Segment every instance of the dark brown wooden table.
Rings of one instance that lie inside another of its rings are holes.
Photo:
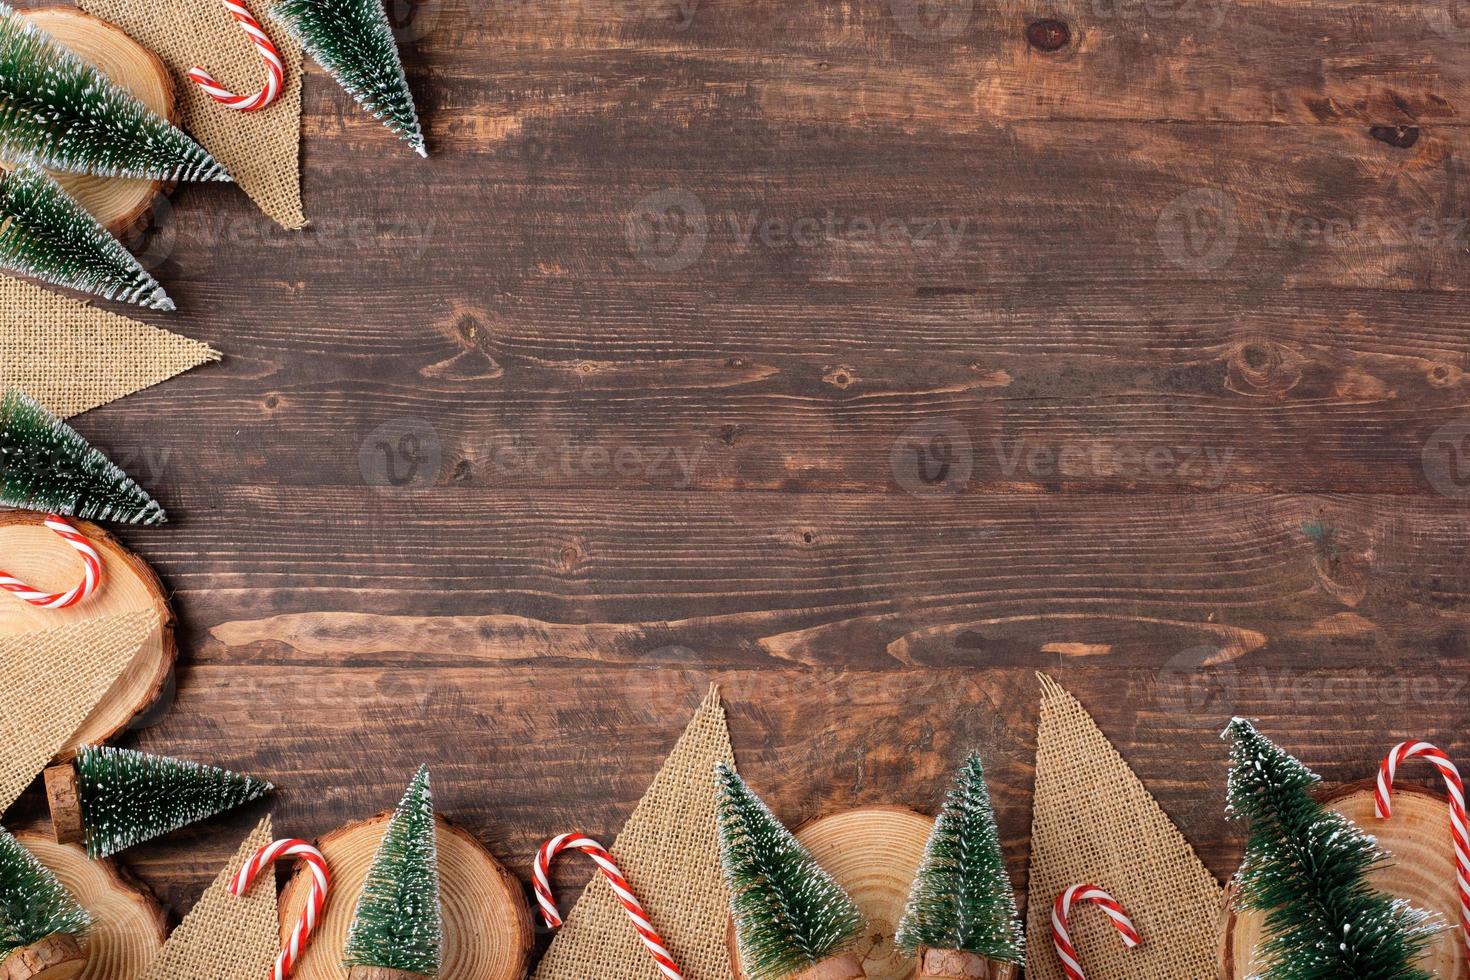
[[[276,827],[308,838],[392,804],[418,762],[432,763],[440,805],[523,876],[542,837],[574,828],[613,838],[711,681],[723,685],[742,770],[790,823],[861,803],[934,808],[948,769],[972,746],[987,759],[1014,876],[1025,879],[1039,669],[1076,693],[1219,876],[1233,871],[1241,841],[1222,813],[1226,720],[1244,713],[1333,782],[1364,778],[1396,739],[1424,736],[1465,757],[1470,626],[1469,170],[1470,14],[1446,1],[1065,0],[1041,5],[955,1],[392,0],[433,156],[417,160],[313,66],[307,84],[303,159],[309,231],[281,232],[230,187],[181,188],[152,248],[180,314],[142,317],[218,346],[226,360],[75,420],[168,504],[169,526],[122,533],[174,589],[183,656],[172,704],[123,743],[261,773],[280,783]],[[125,862],[174,909],[187,909],[257,815],[253,810],[132,850]],[[558,877],[569,897],[591,870],[571,861]]]

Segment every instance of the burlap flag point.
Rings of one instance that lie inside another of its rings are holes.
[[[17,386],[61,417],[70,417],[168,379],[201,364],[219,360],[221,355],[206,344],[97,308],[21,280],[0,275],[0,391]]]
[[[159,627],[157,611],[150,609],[98,618],[51,629],[0,638],[0,661],[6,665],[5,683],[0,686],[0,813],[4,812],[59,751],[126,668],[148,637]]]
[[[256,851],[274,840],[270,816],[263,818],[173,933],[141,980],[260,980],[270,975],[277,951],[279,922],[275,887],[256,887],[240,898],[229,893],[230,880]]]
[[[1134,978],[1138,980],[1179,980],[1214,977],[1217,922],[1223,890],[1164,811],[1075,698],[1048,676],[1037,674],[1042,688],[1038,734],[1028,909],[1027,980],[1066,980],[1051,941],[1050,915],[1055,898],[1070,885],[1094,882],[1125,905],[1144,941],[1130,950],[1121,943],[1108,917],[1079,911],[1070,920],[1070,937],[1089,976]]]
[[[712,688],[612,847],[611,852],[687,980],[731,980],[726,943],[727,903],[717,844],[713,771],[717,760],[733,765],[733,751],[717,687]],[[587,980],[592,977],[625,980],[665,980],[639,939],[605,879],[599,874],[573,909],[536,970],[533,980]]]

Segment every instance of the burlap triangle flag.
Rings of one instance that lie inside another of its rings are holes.
[[[258,980],[269,976],[278,950],[278,919],[276,891],[273,880],[262,882],[241,898],[228,893],[229,882],[250,857],[273,839],[272,821],[268,814],[242,843],[238,851],[175,930],[156,959],[141,980]]]
[[[0,814],[8,808],[80,726],[159,624],[158,612],[152,608],[0,638],[0,664],[4,664],[4,683],[0,685]]]
[[[614,856],[687,980],[731,980],[726,944],[727,905],[717,846],[713,766],[719,760],[733,765],[733,752],[718,689],[713,686],[611,849]],[[571,913],[534,974],[534,980],[663,980],[663,976],[637,937],[606,881],[598,874]]]
[[[219,360],[220,354],[204,344],[89,305],[20,280],[0,275],[0,391],[12,386],[20,387],[58,415],[68,417],[158,383],[201,364]]]
[[[1042,690],[1038,736],[1028,902],[1028,980],[1066,980],[1051,940],[1050,912],[1057,895],[1072,884],[1093,883],[1110,892],[1130,912],[1144,943],[1131,951],[1125,948],[1107,918],[1091,906],[1078,905],[1069,921],[1071,938],[1087,975],[1145,980],[1205,980],[1216,975],[1215,946],[1222,889],[1177,828],[1082,707],[1066,690],[1045,675],[1037,674]]]
[[[116,25],[161,59],[173,75],[183,127],[225,166],[241,189],[270,217],[287,229],[301,228],[306,222],[301,203],[299,163],[302,49],[287,33],[266,18],[271,2],[263,1],[246,3],[275,45],[285,67],[285,81],[278,100],[263,110],[248,112],[232,111],[215,102],[187,77],[188,69],[199,64],[230,91],[241,94],[257,93],[265,81],[265,70],[259,54],[219,0],[77,0],[83,10]]]

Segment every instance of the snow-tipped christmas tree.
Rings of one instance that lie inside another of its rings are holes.
[[[0,267],[50,283],[161,310],[176,308],[159,284],[103,225],[82,207],[46,172],[28,164],[0,177]]]
[[[356,101],[423,156],[427,156],[423,134],[383,0],[282,0],[271,9],[271,16],[281,22]]]
[[[930,950],[969,954],[999,964],[1024,965],[1023,933],[980,758],[971,754],[959,770],[929,838],[895,941],[911,955]]]
[[[58,947],[63,951],[69,948],[76,954],[76,941],[84,937],[91,925],[90,916],[52,873],[4,828],[0,826],[0,965],[18,950],[51,941],[50,956],[59,958]]]
[[[231,179],[222,167],[197,143],[4,3],[0,3],[0,155],[14,162],[30,161],[54,170],[177,181]]]
[[[865,918],[845,890],[824,870],[732,768],[722,763],[715,768],[722,862],[736,929],[741,966],[748,980],[781,980],[821,963],[849,954],[865,934]],[[863,975],[854,959],[855,976]]]
[[[375,968],[428,977],[439,975],[443,937],[435,821],[428,766],[422,766],[413,779],[389,823],[368,874],[354,914],[344,952],[344,966]]]
[[[156,524],[165,521],[165,510],[123,472],[70,427],[18,389],[9,389],[0,401],[0,506],[16,507],[82,518],[138,524]]]
[[[109,856],[137,844],[257,799],[274,788],[268,782],[208,765],[110,747],[82,746],[75,761],[75,798],[80,805],[80,826],[90,858]],[[53,798],[52,817],[60,837],[69,818],[58,811]]]
[[[1245,858],[1237,877],[1237,907],[1264,913],[1267,938],[1256,954],[1266,966],[1257,980],[1429,980],[1430,975],[1412,965],[1439,929],[1436,917],[1368,886],[1366,873],[1389,858],[1370,836],[1345,817],[1315,800],[1310,793],[1320,777],[1260,734],[1250,722],[1236,717],[1223,734],[1231,740],[1232,765],[1227,789],[1228,813],[1250,823]]]

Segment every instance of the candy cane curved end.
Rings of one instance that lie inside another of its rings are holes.
[[[210,97],[228,109],[247,112],[260,110],[270,105],[279,97],[284,81],[284,65],[275,46],[260,24],[239,0],[222,0],[225,7],[251,41],[265,66],[267,75],[265,85],[256,93],[249,95],[237,95],[222,87],[207,70],[200,66],[192,67],[187,74]]]
[[[1142,940],[1123,907],[1107,892],[1093,884],[1078,884],[1070,886],[1059,894],[1053,906],[1051,917],[1054,945],[1068,980],[1086,980],[1068,932],[1068,920],[1073,904],[1078,901],[1084,901],[1098,906],[1108,915],[1126,947],[1131,949],[1140,945]]]
[[[305,841],[297,839],[283,839],[263,846],[243,864],[230,883],[228,891],[237,897],[246,894],[263,871],[280,858],[298,858],[307,865],[313,880],[302,916],[293,929],[285,946],[278,955],[271,972],[271,980],[286,980],[294,970],[319,922],[331,885],[330,869],[324,856],[317,848]]]
[[[63,593],[46,593],[33,588],[9,573],[0,571],[0,590],[7,591],[29,604],[45,609],[60,609],[74,606],[86,600],[100,588],[103,578],[103,565],[101,556],[96,547],[69,523],[57,515],[48,515],[43,522],[45,526],[64,540],[77,552],[83,563],[83,579],[75,588]]]

